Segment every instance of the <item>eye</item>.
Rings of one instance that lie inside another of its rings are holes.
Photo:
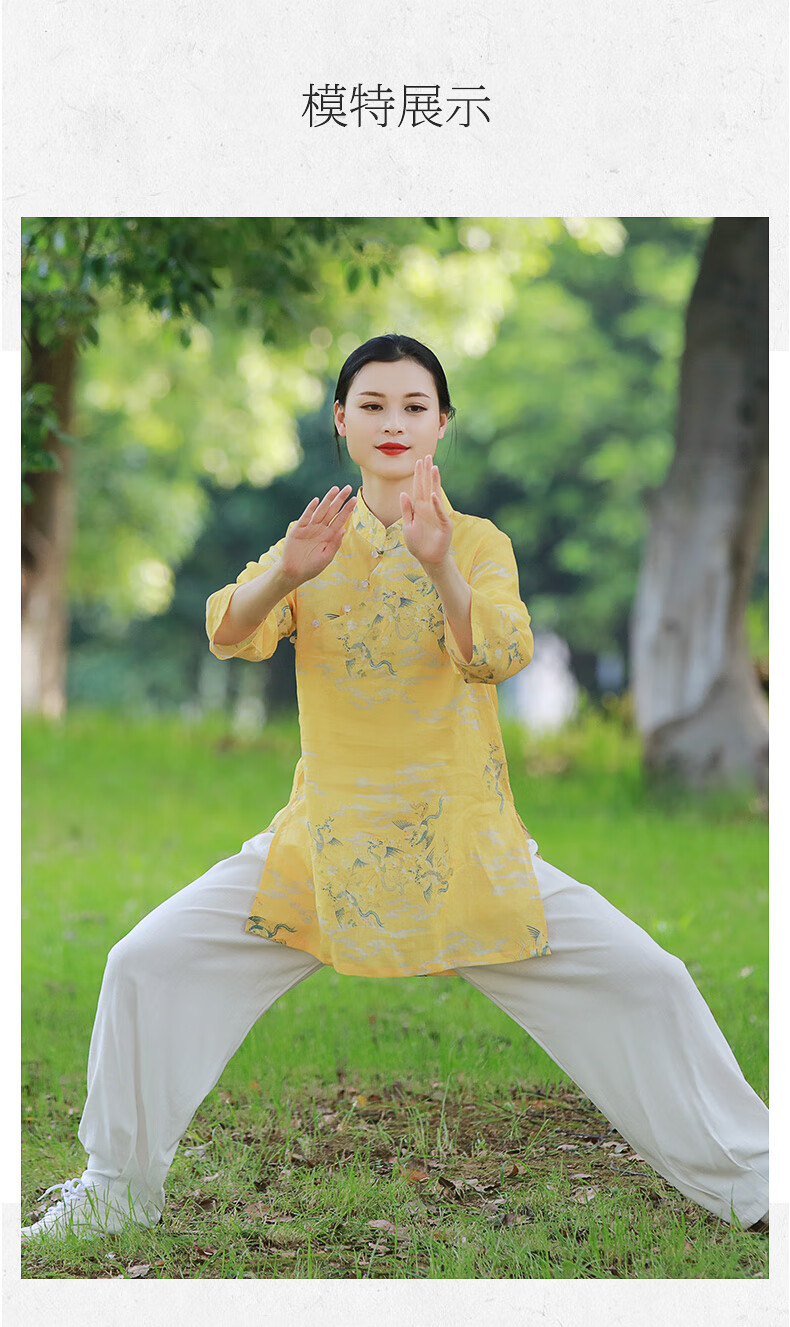
[[[364,410],[378,410],[381,408],[379,403],[373,402],[366,403],[363,403],[361,407]],[[417,403],[413,403],[409,405],[408,409],[419,412],[424,412],[427,408]]]

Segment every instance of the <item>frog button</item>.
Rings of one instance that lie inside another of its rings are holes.
[[[321,624],[320,623],[318,619],[314,619],[312,623],[313,627],[317,627]]]
[[[360,584],[361,588],[368,588],[369,586],[369,581],[367,580],[363,580]]]

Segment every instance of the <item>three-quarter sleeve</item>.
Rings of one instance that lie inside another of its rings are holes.
[[[232,645],[219,645],[214,642],[214,636],[224,617],[231,599],[237,587],[268,571],[280,557],[285,540],[284,536],[255,562],[249,562],[234,582],[213,593],[208,599],[206,605],[206,626],[210,651],[219,659],[239,658],[254,661],[261,661],[269,658],[274,652],[280,639],[296,631],[297,619],[297,603],[296,590],[290,593],[278,602],[266,618],[245,638]]]
[[[534,648],[529,612],[520,597],[517,565],[509,537],[489,522],[483,538],[475,552],[468,580],[471,588],[472,659],[465,661],[445,614],[445,644],[452,663],[465,680],[496,685],[517,673],[531,661]]]

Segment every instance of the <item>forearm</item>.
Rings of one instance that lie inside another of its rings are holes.
[[[472,662],[471,587],[463,576],[452,555],[449,551],[442,563],[423,568],[439,594],[443,605],[446,621],[450,627],[465,661]]]
[[[253,633],[283,598],[298,586],[292,581],[283,575],[280,559],[263,574],[238,586],[234,592],[222,621],[213,638],[215,644],[221,646],[233,646]]]

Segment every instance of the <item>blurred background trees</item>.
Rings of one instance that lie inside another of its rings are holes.
[[[351,285],[366,271],[377,281],[382,245],[369,242],[363,221],[317,218],[28,218],[23,221],[21,258],[23,366],[22,441],[22,667],[24,707],[57,717],[64,708],[67,639],[66,582],[78,493],[86,495],[91,482],[75,470],[73,419],[79,365],[85,348],[99,345],[99,321],[114,301],[178,325],[178,342],[184,350],[191,344],[191,325],[216,313],[219,320],[231,318],[237,328],[254,328],[261,343],[292,342],[307,331],[305,299],[316,288],[325,256],[334,255],[343,264]],[[166,541],[171,563],[185,552],[197,531],[199,500],[194,483],[195,459],[187,436],[177,459],[180,485],[171,466],[167,478],[177,482],[174,492],[134,483],[127,513],[137,525],[139,499],[163,513],[172,495],[179,509],[180,533]],[[130,386],[122,368],[120,384],[124,406],[139,415],[139,397],[167,396],[171,383],[154,369],[156,347],[143,383]],[[154,427],[140,441],[147,450],[175,450],[165,428]],[[143,581],[157,574],[152,563],[137,569]],[[156,612],[156,594],[148,583],[147,606]]]
[[[567,639],[574,672],[589,695],[634,690],[649,764],[697,782],[738,771],[760,783],[764,766],[763,698],[752,677],[767,654],[767,579],[763,475],[766,339],[760,220],[688,218],[142,218],[134,219],[26,219],[23,230],[23,320],[25,333],[23,618],[25,707],[58,715],[69,702],[194,711],[232,706],[252,714],[296,706],[292,649],[286,642],[264,669],[208,655],[203,621],[206,596],[276,541],[313,495],[360,476],[335,450],[330,404],[338,370],[353,346],[383,330],[407,331],[433,347],[445,366],[458,418],[436,450],[444,486],[456,508],[491,518],[511,536],[534,628]],[[748,687],[753,720],[749,762],[738,768],[733,726]],[[667,690],[666,632],[675,632],[674,683]],[[718,696],[715,724],[699,718],[711,692]],[[676,558],[669,573],[657,553],[668,539]],[[707,311],[695,323],[690,304],[694,292]]]

